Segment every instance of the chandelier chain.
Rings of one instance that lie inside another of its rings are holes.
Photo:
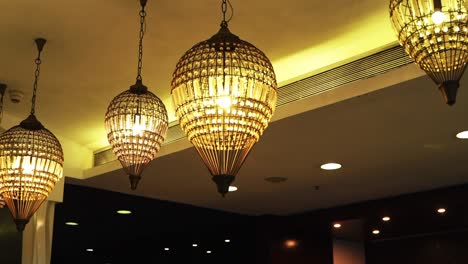
[[[222,0],[221,10],[223,15],[223,19],[221,24],[224,26],[227,26],[228,22],[230,22],[232,19],[234,14],[234,10],[232,5],[230,1],[231,0]],[[231,13],[228,19],[226,19],[226,14],[228,10],[228,6],[229,8]]]
[[[146,15],[145,6],[146,5],[142,4],[142,7],[139,13],[140,15],[140,24],[139,41],[138,60],[137,79],[137,81],[142,81],[141,70],[142,72],[142,67],[143,61],[142,63],[143,55],[143,40],[146,30]]]
[[[35,114],[35,110],[36,100],[37,90],[40,73],[40,66],[42,62],[41,57],[41,50],[39,50],[38,53],[38,55],[35,61],[36,66],[35,73],[35,79],[33,85],[33,93],[31,103],[32,103],[31,108],[31,114],[33,115]]]

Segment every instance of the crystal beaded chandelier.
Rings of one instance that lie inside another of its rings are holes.
[[[277,96],[277,86],[275,74],[271,63],[264,53],[248,42],[231,33],[228,28],[228,23],[230,19],[226,20],[226,13],[229,1],[223,0],[222,5],[223,18],[219,32],[210,38],[197,44],[185,53],[179,61],[173,74],[172,87],[172,96],[180,126],[194,146],[211,173],[220,193],[224,196],[250,151],[265,130],[274,112]]]
[[[390,17],[395,29],[401,44],[409,55],[430,77],[438,86],[447,104],[452,105],[455,103],[460,80],[465,70],[468,60],[468,29],[467,27],[468,17],[465,0],[390,0]]]
[[[143,39],[146,27],[145,21],[146,13],[145,8],[147,0],[140,0],[141,7],[140,14],[140,25],[138,66],[136,84],[131,86],[129,90],[124,91],[113,99],[108,107],[105,119],[105,124],[108,140],[115,154],[126,172],[129,176],[132,191],[136,189],[142,173],[145,168],[156,156],[165,138],[168,127],[168,118],[166,109],[163,103],[156,95],[149,91],[147,87],[143,85],[141,73],[142,67],[143,43]]]
[[[41,53],[46,41],[43,39],[36,39],[36,43],[38,48],[38,56],[35,61],[36,67],[31,110],[29,117],[24,120],[18,125],[13,127],[0,135],[0,195],[4,200],[12,215],[19,231],[23,231],[31,216],[35,213],[42,203],[48,196],[58,181],[62,178],[63,168],[63,153],[61,145],[57,138],[39,122],[35,115],[36,94],[40,72],[41,58]]]

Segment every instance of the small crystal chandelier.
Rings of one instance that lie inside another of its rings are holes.
[[[452,105],[455,103],[460,80],[466,68],[468,60],[468,31],[467,24],[468,20],[467,11],[464,0],[390,0],[390,17],[399,39],[400,43],[409,55],[430,77],[438,86],[447,104]]]
[[[38,56],[35,61],[36,65],[35,78],[33,89],[32,103],[30,115],[18,125],[13,127],[0,135],[0,194],[12,214],[18,230],[22,232],[29,220],[48,196],[58,181],[62,178],[63,170],[63,153],[61,145],[57,138],[39,122],[35,115],[35,110],[36,96],[40,72],[41,58],[41,53],[46,41],[45,39],[36,39],[38,51]]]
[[[217,185],[218,191],[224,196],[250,151],[265,130],[274,112],[277,96],[277,86],[275,74],[271,63],[264,53],[251,44],[241,39],[229,31],[228,26],[230,19],[226,20],[226,13],[229,1],[223,0],[222,5],[223,18],[219,32],[210,38],[197,44],[185,53],[179,61],[173,74],[172,87],[172,96],[180,126],[197,150],[212,175],[212,179]]]
[[[145,8],[147,0],[140,0],[141,8],[140,13],[140,26],[139,43],[138,62],[136,84],[131,86],[129,90],[124,91],[113,99],[108,107],[105,119],[105,124],[108,140],[115,154],[126,172],[129,176],[132,191],[136,189],[142,173],[145,168],[156,156],[165,138],[168,127],[168,118],[166,109],[163,103],[156,95],[149,91],[147,87],[143,85],[141,73],[142,67],[143,43],[143,39],[146,27],[145,21],[146,13]]]

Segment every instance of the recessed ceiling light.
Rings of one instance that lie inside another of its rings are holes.
[[[341,224],[337,223],[336,223],[332,226],[337,229],[341,228]]]
[[[342,166],[341,164],[337,163],[327,163],[322,165],[321,164],[321,169],[326,170],[336,170],[341,168]]]
[[[198,247],[198,244],[192,244],[192,247]]]
[[[388,216],[386,216],[381,219],[385,222],[391,221],[390,220],[392,219]]]
[[[72,226],[77,226],[80,225],[76,222],[65,222],[65,225]]]
[[[165,251],[169,251],[171,249],[167,248],[164,248]]]
[[[230,243],[230,239],[225,239],[225,241],[224,239],[225,243]]]
[[[228,192],[229,191],[230,192],[234,192],[238,190],[239,189],[235,186],[229,186]]]
[[[371,232],[375,235],[376,235],[380,234],[380,230],[376,229]]]
[[[123,215],[128,215],[132,213],[130,210],[118,210],[117,213]]]
[[[466,131],[464,131],[457,134],[456,137],[460,139],[468,139],[468,130]]]
[[[88,252],[93,252],[95,250],[91,248],[89,248],[85,250]]]
[[[437,209],[437,212],[440,214],[444,214],[446,211],[446,209],[444,208],[441,208]]]
[[[209,250],[206,251],[207,254],[211,254],[213,252]]]

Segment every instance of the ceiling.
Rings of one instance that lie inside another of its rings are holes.
[[[217,194],[208,172],[193,148],[157,158],[145,172],[137,192],[130,191],[127,178],[121,170],[107,173],[84,181],[74,180],[70,182],[121,192],[230,211],[252,214],[286,214],[379,198],[467,182],[468,165],[465,161],[468,154],[468,141],[459,140],[455,136],[458,131],[468,130],[468,92],[460,91],[458,104],[453,107],[445,106],[439,93],[429,78],[424,76],[367,94],[277,121],[272,123],[253,150],[237,177],[235,184],[240,190],[230,194],[224,199]],[[321,164],[332,161],[342,163],[344,168],[336,171],[324,171],[319,168]],[[288,181],[277,185],[264,181],[265,177],[287,177]],[[466,77],[461,83],[467,83]]]
[[[138,15],[139,5],[137,0],[72,0],[68,1],[54,0],[35,1],[27,0],[1,3],[0,22],[4,26],[0,39],[0,52],[2,59],[0,67],[0,82],[8,84],[10,88],[25,91],[24,103],[18,105],[6,104],[4,127],[12,126],[26,116],[29,106],[34,67],[33,62],[36,55],[33,38],[44,37],[48,39],[43,56],[43,62],[38,101],[38,118],[60,138],[65,148],[65,156],[76,156],[87,151],[94,151],[108,145],[102,121],[110,100],[135,82],[137,61],[137,41],[139,26]],[[285,5],[283,1],[260,0],[248,2],[231,0],[236,12],[231,24],[232,31],[262,49],[272,59],[280,85],[284,84],[327,66],[344,61],[395,42],[395,37],[389,23],[386,1],[330,1],[325,4],[321,1],[297,0]],[[144,62],[143,75],[144,83],[163,100],[169,110],[170,119],[175,120],[170,93],[171,75],[179,58],[192,46],[217,32],[221,16],[219,0],[194,1],[190,0],[150,0],[148,4],[147,32],[144,43]],[[67,167],[90,166],[90,162],[73,166],[69,159]],[[77,144],[81,151],[75,151],[69,145]]]
[[[466,143],[455,139],[455,132],[468,129],[466,122],[468,94],[461,91],[458,105],[452,108],[445,106],[430,79],[422,77],[355,98],[349,99],[331,91],[317,97],[324,101],[337,103],[273,122],[247,160],[236,181],[239,191],[224,199],[219,197],[204,166],[193,148],[184,148],[155,160],[144,174],[140,187],[136,192],[129,192],[128,181],[121,170],[104,172],[99,176],[84,180],[68,179],[73,183],[153,198],[248,214],[285,214],[465,182],[468,166],[463,158],[467,153]],[[11,127],[27,115],[33,77],[35,50],[33,39],[40,36],[49,40],[44,52],[38,99],[38,118],[60,138],[65,150],[65,175],[82,179],[83,171],[92,167],[92,152],[107,146],[103,124],[104,114],[111,99],[134,82],[136,73],[138,22],[138,1],[108,0],[39,1],[2,2],[0,17],[4,30],[0,37],[0,81],[9,85],[9,89],[24,90],[25,100],[19,104],[6,103],[2,127]],[[395,36],[388,19],[388,2],[368,0],[358,1],[324,1],[295,0],[290,2],[261,0],[246,2],[232,0],[236,12],[231,27],[232,31],[262,49],[272,60],[281,86],[339,64],[367,55],[395,43]],[[207,38],[217,31],[220,18],[220,1],[150,0],[148,8],[148,30],[145,39],[143,78],[146,85],[165,101],[171,120],[174,120],[170,91],[171,73],[181,55],[195,43]],[[342,170],[331,172],[320,171],[320,163],[336,160],[344,165]],[[262,180],[271,176],[287,177],[288,181],[275,185]],[[367,80],[354,83],[354,90],[368,91]],[[276,112],[283,118],[288,107],[284,107]]]

